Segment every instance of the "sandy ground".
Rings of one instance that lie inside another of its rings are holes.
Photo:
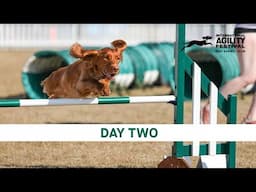
[[[157,167],[158,163],[162,160],[164,155],[170,155],[172,143],[160,142],[121,142],[117,143],[113,142],[104,143],[96,142],[0,142],[0,167],[115,167],[141,167],[152,168]],[[131,105],[121,105],[81,106],[40,107],[35,108],[31,107],[25,108],[0,108],[0,123],[12,123],[25,124],[36,123],[40,124],[53,123],[137,123],[173,123],[173,107],[168,104],[135,104]],[[32,55],[34,51],[0,51],[0,98],[21,97],[24,95],[24,89],[21,80],[21,74],[22,68],[26,60]],[[237,168],[256,168],[256,143],[252,142],[239,142],[237,145]],[[132,90],[122,94],[127,95],[162,95],[170,93],[170,87],[158,87],[136,90]],[[248,95],[242,99],[239,96],[237,118],[239,123],[245,114],[252,96]],[[185,106],[186,111],[185,116],[185,123],[191,123],[191,103],[186,101]],[[225,123],[225,118],[219,112],[218,123]]]

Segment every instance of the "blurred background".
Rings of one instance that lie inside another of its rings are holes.
[[[69,48],[74,42],[78,42],[86,48],[90,48],[99,49],[109,45],[113,40],[122,39],[126,41],[128,46],[124,53],[122,62],[120,65],[120,74],[116,76],[112,84],[115,90],[134,88],[159,85],[168,85],[173,93],[175,89],[174,60],[174,55],[176,32],[176,24],[0,24],[0,48],[4,51],[23,51],[32,50],[31,55],[23,64],[22,73],[22,82],[27,96],[31,98],[46,98],[39,83],[53,71],[60,67],[72,64],[76,60],[69,55]],[[202,36],[211,36],[212,46],[207,46],[203,47],[195,46],[186,49],[187,54],[195,61],[196,61],[209,78],[219,87],[232,78],[239,74],[239,66],[235,51],[232,53],[225,53],[223,48],[221,53],[216,54],[215,40],[217,34],[233,34],[234,24],[186,24],[186,41],[195,40],[202,40]],[[186,84],[186,98],[191,99],[191,82],[187,77]],[[228,66],[232,70],[226,70]]]
[[[69,47],[73,42],[77,41],[84,45],[91,46],[101,46],[108,45],[111,40],[119,38],[125,39],[129,45],[134,45],[145,42],[159,42],[164,41],[175,42],[175,24],[0,24],[0,47],[3,48],[64,48]],[[187,40],[196,39],[201,39],[202,36],[207,35],[214,36],[219,33],[226,33],[233,34],[234,24],[187,24],[186,26]]]

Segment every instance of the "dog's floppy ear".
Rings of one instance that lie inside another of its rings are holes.
[[[127,43],[123,40],[116,40],[111,43],[113,46],[114,47],[120,52],[124,51],[126,48],[127,47]]]
[[[76,43],[72,45],[70,49],[70,55],[76,58],[83,58],[87,56],[88,55],[94,54],[98,54],[98,51],[96,50],[87,50],[82,47],[79,43]]]

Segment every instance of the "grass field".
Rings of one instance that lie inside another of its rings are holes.
[[[158,163],[162,160],[163,156],[171,154],[171,143],[163,142],[120,142],[122,143],[108,142],[103,143],[97,142],[0,142],[0,167],[101,167],[130,167],[141,167],[152,168],[157,167]],[[0,108],[0,123],[10,123],[27,124],[36,123],[40,124],[53,123],[137,123],[173,123],[173,109],[172,105],[166,104],[135,104],[129,105],[73,106],[46,107],[8,108]],[[0,98],[22,97],[25,95],[21,80],[21,74],[22,68],[28,57],[32,55],[34,51],[0,51],[0,83]],[[242,168],[256,168],[256,143],[252,142],[239,142],[237,145],[237,167]],[[169,87],[162,86],[152,88],[132,90],[122,94],[131,95],[160,95],[167,94],[171,91]],[[238,110],[237,118],[239,123],[245,114],[249,105],[251,98],[250,94],[243,99],[239,98],[238,103]],[[191,123],[191,119],[192,115],[190,102],[185,102],[185,123]],[[218,123],[225,123],[225,119],[220,113]],[[113,92],[113,96],[118,95]]]

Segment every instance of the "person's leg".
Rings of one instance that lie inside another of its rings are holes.
[[[244,52],[241,48],[237,48],[237,54],[240,66],[240,76],[237,77],[229,81],[221,88],[221,92],[226,99],[229,94],[233,94],[241,90],[242,88],[251,83],[254,83],[256,79],[256,33],[247,33],[245,34],[244,47]],[[209,123],[209,102],[207,102],[207,104],[203,107],[202,114],[202,119],[203,123]],[[254,111],[254,107],[253,109],[250,111]],[[256,108],[256,103],[255,106]]]
[[[245,118],[243,123],[252,123],[256,124],[256,93],[254,93],[252,101],[247,115],[246,118]]]
[[[240,66],[240,76],[237,77],[226,83],[220,90],[224,97],[226,97],[226,99],[229,94],[234,94],[241,90],[241,89],[247,85],[255,82],[256,78],[256,33],[247,33],[245,34],[244,47],[244,52],[241,48],[237,48],[237,54]]]
[[[244,123],[248,122],[252,122],[256,123],[256,93],[254,93],[251,104],[249,108],[249,110],[247,116],[246,116],[244,121],[245,121]],[[251,52],[250,54],[250,59],[252,64],[253,62],[253,66],[255,67],[256,65],[256,37],[254,38],[253,38],[252,42],[255,42],[251,45],[252,47]],[[251,70],[256,70],[255,68],[254,68]]]

